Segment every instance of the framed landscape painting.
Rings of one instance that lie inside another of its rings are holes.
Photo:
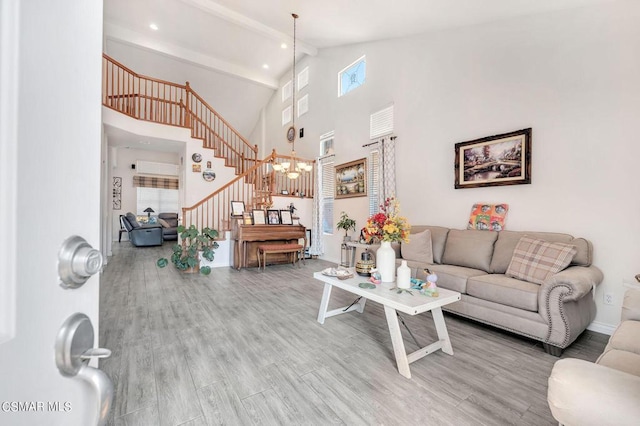
[[[531,184],[531,140],[532,128],[512,132],[455,144],[455,189],[466,188],[523,184]]]
[[[366,183],[367,179],[366,168],[366,158],[361,159],[339,165],[335,167],[336,177],[336,192],[335,199],[344,198],[367,196],[367,187]]]

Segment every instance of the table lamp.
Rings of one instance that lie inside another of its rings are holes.
[[[143,211],[147,213],[148,213],[148,218],[150,218],[150,214],[154,212],[154,210],[150,207],[147,208]]]

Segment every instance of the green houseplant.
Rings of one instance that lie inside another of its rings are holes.
[[[203,228],[201,233],[193,224],[187,229],[181,224],[177,229],[181,242],[172,246],[172,250],[171,261],[179,270],[187,272],[195,272],[198,268],[200,261],[200,252],[202,258],[210,261],[214,261],[214,250],[218,248],[218,244],[215,240],[218,236],[218,231],[207,227]],[[202,275],[206,275],[210,274],[211,270],[210,266],[204,266],[198,269]],[[162,268],[168,264],[168,260],[165,257],[157,260],[157,265]]]
[[[349,217],[347,213],[343,211],[342,213],[341,211],[341,216],[339,221],[337,224],[337,229],[341,229],[345,231],[345,236],[344,240],[347,241],[348,239],[348,231],[351,230],[355,231],[356,221],[350,218]]]

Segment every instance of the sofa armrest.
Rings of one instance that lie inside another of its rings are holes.
[[[563,286],[567,289],[564,295],[563,301],[572,301],[579,300],[590,292],[596,286],[601,283],[604,277],[602,272],[595,266],[584,267],[580,266],[572,266],[554,275],[541,286],[541,293],[547,293],[553,288],[559,286]]]
[[[640,394],[640,377],[579,359],[563,359],[556,362],[548,380],[548,403],[554,418],[562,425],[636,425],[640,416],[640,406],[636,397]]]
[[[603,280],[603,273],[594,266],[585,267],[581,266],[572,266],[556,274],[542,284],[538,295],[539,313],[549,324],[549,332],[544,342],[559,348],[564,348],[574,341],[595,317],[595,303],[591,290]]]

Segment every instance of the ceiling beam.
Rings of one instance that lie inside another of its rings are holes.
[[[223,6],[218,4],[211,0],[179,0],[184,3],[198,8],[210,14],[218,17],[229,22],[252,31],[260,35],[269,37],[279,42],[286,41],[289,46],[293,44],[293,36],[281,32],[248,17]],[[296,49],[305,54],[312,56],[316,56],[318,52],[318,48],[302,42],[298,39],[296,42]]]

